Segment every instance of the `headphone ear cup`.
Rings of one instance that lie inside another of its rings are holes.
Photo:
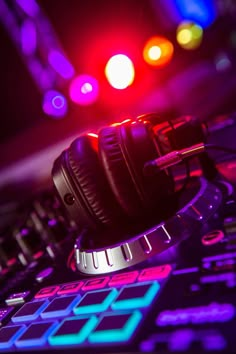
[[[155,159],[158,155],[151,132],[149,124],[138,122],[129,122],[116,126],[104,127],[99,133],[99,154],[108,180],[112,190],[117,200],[127,215],[133,218],[140,216],[149,216],[158,209],[158,214],[161,218],[163,215],[161,204],[165,203],[164,199],[173,193],[173,183],[172,178],[163,172],[155,176],[146,176],[142,173],[145,162]]]
[[[140,198],[138,197],[136,189],[129,172],[126,161],[123,154],[121,147],[119,136],[119,133],[116,126],[110,126],[102,129],[99,133],[99,152],[100,158],[102,162],[103,167],[112,190],[119,204],[120,204],[126,215],[132,217],[136,215],[140,209],[141,205]]]
[[[95,146],[97,143],[96,138],[87,135],[77,138],[65,152],[65,158],[68,175],[68,179],[71,183],[77,203],[76,219],[80,225],[83,224],[91,228],[96,229],[102,226],[110,227],[112,225],[119,222],[121,211],[111,191],[100,163]]]

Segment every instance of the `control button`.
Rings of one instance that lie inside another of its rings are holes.
[[[43,241],[41,237],[41,235],[39,231],[32,227],[26,227],[24,228],[23,228],[17,233],[15,237],[18,244],[23,254],[27,259],[31,259],[36,253],[43,248]]]
[[[0,330],[0,348],[3,349],[10,348],[13,344],[16,339],[22,334],[26,327],[27,326],[21,325],[16,325],[14,326],[10,326],[2,327]]]
[[[191,283],[193,284],[188,285],[187,290],[187,295],[189,296],[193,295],[194,297],[194,295],[198,296],[200,295],[202,291],[202,286],[201,288],[200,284],[196,283]]]
[[[11,231],[7,231],[6,233],[1,231],[0,246],[0,268],[6,269],[10,268],[16,264],[17,262],[17,256],[20,251],[20,249],[14,239]]]
[[[40,314],[46,307],[49,303],[48,301],[35,301],[37,302],[32,302],[24,304],[16,313],[12,318],[13,323],[14,322],[18,322],[29,321],[37,319]]]
[[[37,282],[41,283],[42,282],[46,279],[51,276],[54,270],[52,267],[49,267],[44,269],[36,275],[36,278]]]
[[[12,306],[22,304],[26,303],[24,302],[29,298],[30,292],[28,291],[24,291],[26,292],[23,292],[12,294],[5,300],[5,302],[8,306]]]
[[[51,297],[55,295],[60,288],[59,286],[49,286],[51,287],[47,287],[40,290],[35,296],[36,299],[48,297]]]
[[[47,222],[47,227],[48,235],[52,243],[59,243],[65,238],[68,233],[65,223],[61,218],[49,218]]]
[[[89,336],[88,340],[92,343],[125,342],[131,338],[135,331],[142,318],[141,311],[135,310],[134,312],[114,314],[115,313],[105,314],[103,315],[100,321],[94,330]]]
[[[44,345],[46,342],[48,337],[56,327],[58,323],[56,322],[42,322],[40,323],[34,323],[29,326],[26,330],[15,342],[16,347],[27,347]]]
[[[203,235],[201,241],[204,246],[208,246],[215,245],[217,243],[218,243],[223,240],[224,236],[224,235],[223,231],[219,230],[213,230],[207,233],[208,234]]]
[[[128,272],[116,274],[112,277],[108,284],[110,286],[116,286],[128,284],[134,283],[139,274],[138,271],[131,271],[133,272]]]
[[[156,325],[164,327],[164,326],[195,325],[213,323],[222,323],[227,322],[233,319],[235,315],[235,309],[233,304],[227,303],[219,303],[215,302],[207,305],[193,307],[187,308],[179,308],[172,310],[165,310],[160,312],[156,320]]]
[[[114,302],[111,306],[113,310],[122,309],[130,309],[135,308],[146,307],[150,305],[158,292],[160,288],[160,286],[158,282],[145,282],[147,283],[142,283],[131,285],[129,285],[123,288]]]
[[[62,322],[48,339],[50,345],[55,346],[69,345],[78,344],[82,343],[88,336],[97,324],[98,320],[94,315],[89,317],[74,317],[68,318]]]
[[[169,275],[172,269],[171,265],[167,264],[165,265],[163,265],[149,268],[145,269],[142,270],[138,278],[139,281],[158,280],[161,280],[167,278]]]
[[[78,304],[73,310],[76,315],[81,314],[100,312],[107,310],[110,305],[117,295],[118,294],[117,290],[113,288],[114,289],[104,289],[92,292],[90,292],[86,293]]]
[[[0,325],[2,325],[9,319],[10,315],[12,312],[14,308],[15,307],[6,307],[4,308],[0,308]]]
[[[86,291],[91,290],[100,289],[105,287],[108,282],[110,278],[108,277],[101,277],[99,278],[94,278],[90,280],[87,281],[82,288],[82,290]]]
[[[224,219],[224,229],[227,235],[234,235],[236,230],[236,217],[234,216],[230,216]]]
[[[78,302],[81,296],[79,296],[73,295],[69,296],[60,297],[53,299],[51,303],[47,306],[41,314],[42,319],[43,318],[51,318],[65,316],[69,315],[73,308]]]
[[[58,295],[61,295],[74,293],[78,292],[79,288],[80,289],[83,284],[83,282],[74,282],[72,283],[68,283],[60,286],[60,288],[57,292]]]

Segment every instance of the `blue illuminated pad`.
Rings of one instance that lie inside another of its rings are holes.
[[[99,320],[94,316],[89,317],[72,317],[65,320],[59,325],[54,332],[48,339],[49,343],[53,346],[57,346],[78,344],[83,342],[94,328]]]
[[[41,301],[37,301],[24,304],[16,314],[12,317],[12,321],[15,322],[20,322],[29,321],[37,319],[39,315],[46,307],[49,303],[48,301],[43,300]]]
[[[138,325],[142,317],[141,311],[135,310],[134,312],[124,313],[112,313],[103,315],[103,316],[97,326],[94,330],[89,336],[89,341],[92,343],[96,343],[119,342],[125,342],[129,340],[132,336]]]
[[[13,344],[16,338],[23,332],[26,327],[23,325],[14,325],[16,326],[12,326],[2,327],[0,330],[0,348],[10,348]]]
[[[72,295],[71,296],[67,296],[55,298],[44,310],[41,314],[42,319],[43,318],[49,318],[65,316],[69,315],[72,309],[78,302],[80,298],[80,296]]]
[[[117,290],[113,288],[110,289],[106,289],[94,291],[86,293],[78,304],[73,310],[76,315],[81,314],[91,313],[98,312],[102,312],[108,309],[108,308],[117,295]]]
[[[26,330],[15,342],[16,347],[28,347],[42,345],[46,343],[48,337],[55,328],[58,322],[54,322],[50,321],[52,322],[44,322],[31,324]]]
[[[146,307],[150,305],[158,292],[160,288],[160,286],[158,282],[145,282],[141,283],[132,285],[129,285],[123,288],[116,299],[112,305],[111,304],[113,310],[122,309],[129,309],[133,308]]]

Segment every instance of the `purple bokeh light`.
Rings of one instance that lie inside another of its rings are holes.
[[[30,20],[25,20],[21,28],[21,44],[23,53],[27,55],[31,55],[35,53],[37,45],[37,41],[36,28],[34,22]]]
[[[16,0],[17,3],[28,16],[30,16],[34,17],[38,14],[40,10],[38,5],[35,0]]]
[[[69,79],[73,77],[74,73],[74,69],[72,65],[60,51],[53,49],[55,50],[51,50],[48,55],[48,61],[52,67],[59,75],[65,79]]]
[[[93,77],[92,76],[83,74],[78,76],[73,79],[70,85],[69,90],[69,94],[72,101],[80,105],[89,105],[93,103],[97,100],[99,92],[99,88],[98,81]]]
[[[65,116],[67,112],[68,107],[66,98],[60,92],[53,90],[49,90],[44,94],[42,107],[44,112],[48,115],[55,118],[61,118]]]

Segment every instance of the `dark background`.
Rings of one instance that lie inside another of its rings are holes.
[[[190,51],[181,48],[176,42],[176,24],[163,1],[131,0],[108,1],[44,0],[38,2],[51,22],[64,50],[78,74],[86,72],[97,77],[101,88],[99,100],[91,106],[81,107],[70,102],[67,116],[63,119],[55,121],[44,114],[41,107],[42,97],[15,47],[5,30],[0,23],[0,35],[1,57],[0,74],[1,95],[0,114],[1,118],[0,141],[1,152],[0,161],[1,169],[47,147],[86,130],[95,130],[101,126],[120,119],[128,115],[134,116],[151,111],[157,111],[164,114],[172,113],[176,115],[187,114],[195,115],[203,120],[209,120],[216,115],[234,111],[236,103],[235,96],[236,82],[235,77],[236,35],[235,6],[233,1],[215,1],[217,16],[213,24],[205,29],[202,45],[198,49]],[[126,90],[119,91],[111,88],[105,79],[103,71],[108,58],[120,50],[125,50],[136,64],[136,76],[134,85]],[[150,68],[142,59],[142,49],[146,39],[155,34],[164,35],[173,42],[175,51],[172,63],[161,69]],[[230,57],[231,65],[229,69],[217,72],[215,65],[217,57],[222,53]],[[64,87],[65,94],[68,88]]]

